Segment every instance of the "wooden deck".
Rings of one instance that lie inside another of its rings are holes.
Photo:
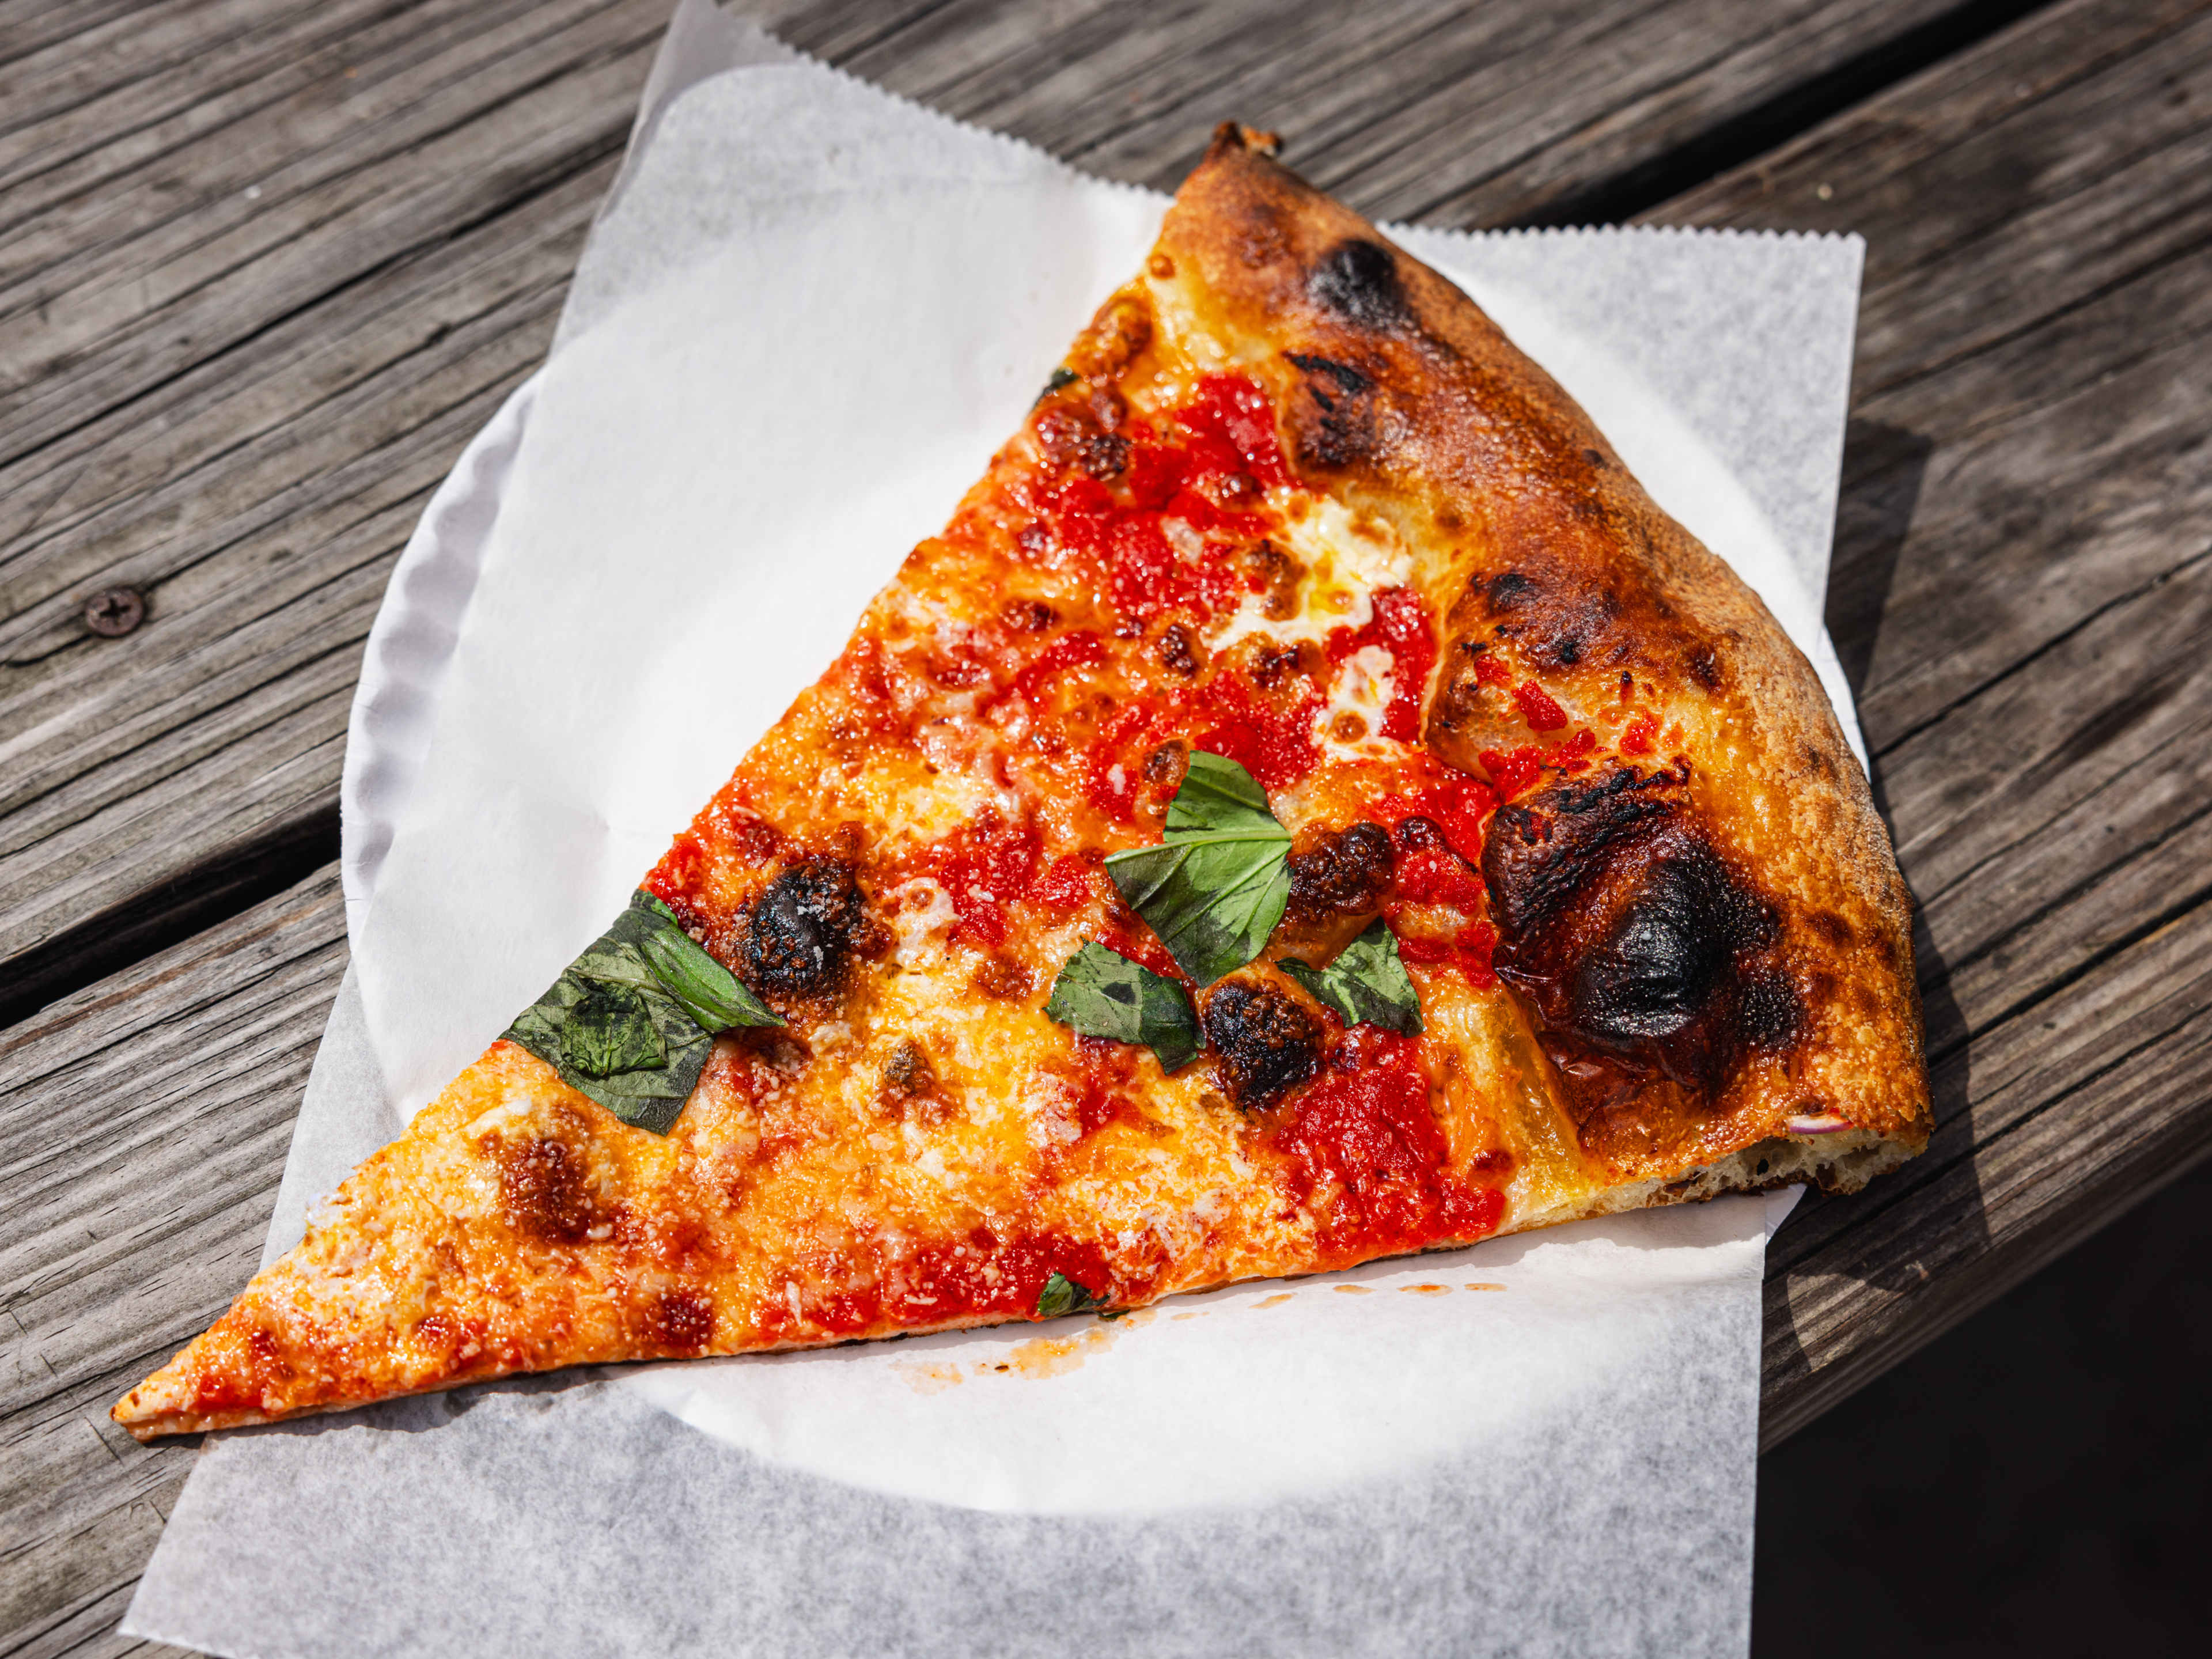
[[[1881,799],[1913,891],[1941,1127],[1929,1154],[1856,1200],[1807,1202],[1769,1253],[1765,1437],[1770,1444],[2148,1193],[2212,1145],[2212,0],[1553,0],[1553,3],[1129,6],[947,0],[842,6],[781,0],[757,13],[796,46],[955,115],[1018,133],[1092,171],[1171,186],[1224,114],[1280,128],[1307,173],[1374,215],[1466,226],[1616,220],[1860,231],[1869,258],[1829,623],[1856,689]],[[612,175],[670,0],[0,0],[0,1659],[130,1650],[112,1632],[191,1460],[189,1446],[139,1447],[106,1423],[106,1402],[221,1310],[257,1259],[295,1109],[346,955],[336,873],[337,770],[361,647],[391,566],[428,495],[470,435],[543,356],[589,217]],[[87,623],[88,601],[124,586],[143,597],[143,623],[113,637]]]

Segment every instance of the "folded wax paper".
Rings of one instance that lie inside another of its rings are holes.
[[[127,1632],[232,1655],[1739,1653],[1747,1650],[1763,1246],[1790,1194],[1621,1216],[1322,1278],[1237,1286],[1137,1313],[784,1355],[556,1373],[210,1438],[124,1622]],[[352,963],[311,1079],[268,1243],[270,1258],[298,1240],[304,1211],[466,1064],[592,938],[745,748],[837,651],[866,598],[951,511],[1092,308],[1138,265],[1164,205],[805,62],[700,0],[684,0],[653,75],[623,170],[585,252],[552,356],[468,449],[404,554],[368,646],[343,783]],[[1466,235],[1411,228],[1392,234],[1468,289],[1583,402],[1658,501],[1743,573],[1814,662],[1856,744],[1847,694],[1820,626],[1862,249],[1856,240],[1638,231]]]

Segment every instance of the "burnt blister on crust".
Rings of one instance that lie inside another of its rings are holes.
[[[1484,851],[1483,872],[1501,940],[1494,958],[1498,973],[1533,1003],[1574,1103],[1585,1116],[1640,1079],[1662,1077],[1710,1104],[1749,1054],[1784,1052],[1798,1040],[1805,1021],[1801,1000],[1779,957],[1783,934],[1778,911],[1728,864],[1686,810],[1686,763],[1649,775],[1620,768],[1589,783],[1563,783],[1497,814]]]
[[[1384,330],[1398,327],[1410,317],[1410,308],[1394,253],[1381,243],[1364,238],[1350,238],[1335,245],[1316,260],[1308,275],[1307,292],[1317,307],[1341,320],[1364,328]]]
[[[851,959],[872,934],[865,899],[852,865],[845,860],[819,854],[802,858],[779,872],[755,902],[744,924],[739,951],[742,978],[759,994],[809,999],[842,989]]]
[[[1286,359],[1303,372],[1304,393],[1291,403],[1288,420],[1299,459],[1309,467],[1342,470],[1375,455],[1379,447],[1375,380],[1359,369],[1333,359],[1312,354],[1286,353]]]
[[[1317,1021],[1290,995],[1263,981],[1228,980],[1218,984],[1206,999],[1200,1020],[1222,1088],[1235,1105],[1248,1111],[1264,1109],[1313,1077],[1319,1066],[1322,1033]]]

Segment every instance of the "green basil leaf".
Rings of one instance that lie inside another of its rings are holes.
[[[1045,1010],[1048,1016],[1084,1035],[1151,1047],[1164,1070],[1172,1073],[1198,1054],[1202,1042],[1196,1015],[1183,987],[1095,942],[1087,942],[1067,961],[1056,979]]]
[[[1190,753],[1185,777],[1169,808],[1164,828],[1169,836],[1260,836],[1289,841],[1289,834],[1271,814],[1263,789],[1245,769],[1232,760],[1201,750]]]
[[[589,981],[581,997],[570,1009],[560,1037],[563,1057],[573,1068],[598,1081],[617,1074],[665,1066],[668,1054],[667,1044],[652,1019],[641,993],[632,987],[600,981]]]
[[[1045,386],[1033,402],[1033,406],[1067,386],[1073,384],[1081,377],[1064,365],[1053,370]]]
[[[1411,1036],[1423,1030],[1418,994],[1401,959],[1395,936],[1379,916],[1324,969],[1316,969],[1300,961],[1285,959],[1277,965],[1350,1024],[1369,1024]]]
[[[1103,1310],[1107,1306],[1106,1302],[1079,1284],[1054,1271],[1049,1277],[1039,1295],[1036,1312],[1038,1318],[1051,1318],[1077,1313]]]
[[[777,1017],[684,934],[670,911],[650,894],[641,891],[608,928],[503,1035],[556,1069],[564,1081],[631,1125],[663,1135],[672,1127],[711,1054],[714,1033],[734,1025],[781,1024]],[[711,964],[721,979],[706,971],[701,963]]]
[[[1237,763],[1205,751],[1193,751],[1183,782],[1170,806],[1160,845],[1116,852],[1106,859],[1107,870],[1122,896],[1151,926],[1186,973],[1200,986],[1209,984],[1256,957],[1282,916],[1288,898],[1289,832],[1273,817],[1260,785]]]
[[[659,982],[681,1003],[702,1028],[713,1032],[738,1027],[780,1026],[786,1023],[669,918],[669,926],[651,933],[640,941],[640,951]]]

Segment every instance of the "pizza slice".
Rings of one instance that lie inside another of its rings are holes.
[[[1752,592],[1651,502],[1584,415],[1461,293],[1273,161],[1272,139],[1226,126],[1179,195],[1142,273],[1104,305],[944,532],[915,549],[833,662],[677,840],[616,922],[500,1040],[313,1214],[305,1240],[113,1412],[138,1437],[260,1421],[566,1364],[789,1348],[1116,1307],[1244,1279],[1312,1273],[1592,1215],[1808,1179],[1848,1191],[1918,1150],[1930,1126],[1904,890],[1867,787],[1811,670]]]

